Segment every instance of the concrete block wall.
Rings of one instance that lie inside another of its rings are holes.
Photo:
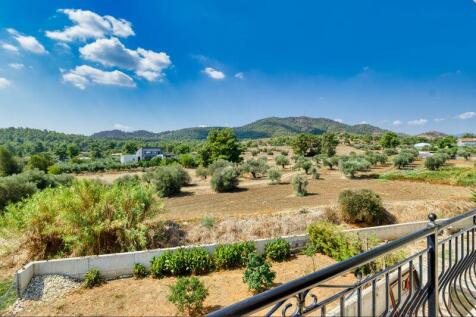
[[[93,268],[98,269],[105,278],[110,279],[132,274],[132,268],[135,263],[140,263],[148,267],[153,257],[158,256],[164,252],[176,250],[181,247],[158,249],[112,254],[40,261],[31,262],[16,272],[17,295],[21,297],[32,277],[37,275],[52,274],[59,274],[68,276],[78,279],[82,279],[87,272]],[[426,221],[401,224],[345,230],[360,235],[371,235],[383,240],[393,240],[407,235],[423,228],[429,223]],[[302,248],[307,244],[308,240],[307,234],[302,234],[282,237],[288,241],[294,250]],[[253,241],[257,249],[258,253],[263,254],[265,245],[276,238],[270,239],[261,239]],[[182,248],[201,247],[206,248],[211,254],[219,244],[207,244],[205,245],[197,245],[185,246]],[[472,220],[468,219],[455,226],[455,229],[469,226]]]

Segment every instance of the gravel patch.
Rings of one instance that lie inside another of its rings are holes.
[[[17,299],[15,303],[12,306],[9,313],[13,315],[20,312],[28,305],[33,302],[50,302],[67,294],[72,290],[81,287],[81,282],[66,276],[61,275],[47,274],[49,275],[34,276],[31,280],[21,299]]]

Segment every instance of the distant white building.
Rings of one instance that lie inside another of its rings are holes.
[[[462,146],[475,147],[476,145],[476,138],[460,138],[459,140],[458,138],[457,144],[458,146]]]
[[[136,162],[138,161],[138,158],[136,154],[127,154],[125,155],[121,154],[120,159],[121,164],[126,164]]]
[[[427,143],[418,143],[413,146],[417,149],[422,149],[426,147],[431,147],[431,144]]]
[[[433,156],[433,153],[432,153],[428,151],[419,151],[419,157],[424,158],[430,157]]]

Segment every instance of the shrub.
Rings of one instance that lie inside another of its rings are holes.
[[[81,180],[75,181],[71,187],[49,188],[36,193],[26,200],[17,204],[8,206],[5,212],[5,220],[9,228],[15,228],[28,237],[27,244],[33,258],[42,258],[54,256],[58,254],[77,255],[86,255],[132,251],[146,248],[149,242],[147,228],[143,222],[155,215],[158,209],[154,199],[153,190],[143,184],[124,186],[116,184],[108,185],[92,180]]]
[[[168,296],[168,300],[175,305],[178,311],[182,314],[186,313],[191,316],[197,315],[202,313],[203,308],[203,304],[205,300],[209,293],[204,284],[196,277],[179,277],[174,285],[169,286],[170,290],[170,295]]]
[[[170,166],[162,166],[157,168],[155,172],[148,173],[144,175],[144,179],[154,185],[160,197],[169,197],[179,193],[182,187],[188,182],[190,177],[184,169],[180,166],[176,165]]]
[[[303,169],[306,174],[309,174],[309,172],[312,166],[312,161],[302,156],[301,156],[299,157],[298,157],[294,166],[294,169],[299,170],[299,169]]]
[[[379,164],[383,165],[387,164],[388,160],[388,156],[386,154],[382,153],[376,153],[376,158]]]
[[[280,182],[282,174],[279,170],[275,168],[271,168],[268,172],[268,177],[270,181],[271,184],[277,184]]]
[[[365,159],[361,157],[345,157],[347,158],[342,157],[339,161],[339,168],[343,174],[349,177],[354,178],[356,173],[358,172],[362,172],[366,171],[370,169],[371,163]]]
[[[266,244],[264,253],[266,257],[267,258],[274,261],[279,261],[279,262],[287,260],[291,257],[291,248],[289,242],[284,239],[280,238],[277,239]]]
[[[7,176],[20,172],[20,168],[18,164],[13,156],[8,150],[3,147],[0,147],[0,177]]]
[[[329,169],[333,169],[333,167],[338,165],[338,161],[339,161],[337,157],[335,156],[331,156],[333,157],[324,157],[322,160],[323,165],[327,166]]]
[[[208,169],[201,165],[197,167],[195,172],[196,176],[202,178],[202,179],[206,179],[208,175]]]
[[[92,269],[86,273],[84,278],[83,285],[86,288],[92,288],[100,285],[103,283],[103,279],[98,269]]]
[[[370,225],[379,225],[392,223],[396,220],[384,209],[380,196],[372,191],[367,189],[353,191],[349,190],[342,191],[339,196],[339,203],[342,214],[349,222],[358,223],[364,223]]]
[[[132,185],[140,184],[141,181],[139,176],[137,175],[125,175],[116,179],[114,182],[116,184],[125,186]]]
[[[210,164],[208,167],[208,175],[212,175],[214,174],[216,170],[222,169],[226,167],[233,167],[233,165],[232,163],[222,159],[218,159]]]
[[[398,154],[398,151],[396,149],[392,148],[386,148],[388,149],[384,149],[384,154],[388,156],[392,156]]]
[[[42,171],[46,173],[48,170],[49,166],[53,165],[53,161],[51,157],[46,153],[39,153],[41,154],[37,154],[31,155],[31,156],[28,162],[27,168],[30,169],[37,169]]]
[[[201,222],[202,226],[206,227],[207,229],[211,229],[213,228],[215,223],[215,219],[212,217],[206,216],[204,217],[203,217]]]
[[[150,268],[151,274],[154,278],[161,278],[167,276],[178,276],[194,274],[205,274],[212,270],[213,266],[213,262],[207,250],[201,247],[195,247],[193,248],[181,248],[175,251],[167,251],[159,256],[152,259]]]
[[[211,179],[211,185],[212,189],[216,192],[227,192],[232,191],[236,189],[239,183],[238,177],[239,175],[238,171],[232,166],[228,166],[223,168],[215,170]]]
[[[276,276],[276,273],[271,271],[269,263],[266,262],[264,258],[255,253],[249,254],[248,263],[246,269],[243,276],[243,280],[248,286],[249,290],[255,293],[259,293],[265,290],[271,286]]]
[[[133,269],[133,274],[134,278],[139,279],[145,278],[146,277],[149,275],[149,271],[147,269],[143,264],[139,263],[135,263]]]
[[[253,178],[255,178],[259,175],[264,175],[268,171],[269,167],[266,162],[266,160],[261,159],[255,160],[257,159],[253,159],[246,161],[243,165],[242,171],[245,173],[249,173],[251,174]]]
[[[303,175],[297,174],[295,175],[294,175],[291,182],[295,195],[301,197],[306,195],[307,193],[307,189],[308,181],[306,177]]]
[[[400,169],[408,165],[414,161],[414,159],[412,155],[407,153],[401,153],[397,155],[393,158],[393,160],[394,166],[399,169]]]
[[[249,254],[250,254],[256,251],[255,245],[251,242],[240,242],[231,244],[220,245],[215,249],[214,254],[214,264],[217,269],[229,269],[243,267],[247,264]]]
[[[358,240],[352,236],[344,233],[335,225],[324,221],[320,221],[309,225],[307,229],[310,243],[316,252],[329,256],[338,261],[342,261],[356,255],[360,252]]]
[[[441,156],[439,157],[436,155],[428,157],[425,160],[425,167],[430,170],[439,170],[442,165],[443,167],[444,161]]]
[[[312,179],[316,179],[315,180],[319,179],[320,175],[319,170],[315,167],[314,166],[310,169],[310,173],[312,177]]]
[[[259,150],[258,150],[255,149],[251,151],[251,154],[254,158],[256,156],[260,153]]]
[[[278,155],[275,158],[276,165],[280,166],[284,169],[286,165],[289,165],[289,161],[288,157],[282,154]]]
[[[289,152],[290,151],[284,150],[282,150],[280,151],[281,155],[286,156],[288,156]]]
[[[179,155],[178,160],[180,164],[181,165],[186,168],[194,168],[198,165],[196,160],[195,157],[190,154],[186,153],[188,154],[183,154]]]
[[[325,208],[322,213],[320,217],[323,220],[330,223],[335,224],[340,224],[342,221],[341,216],[335,209],[331,208]]]
[[[459,149],[457,153],[458,155],[458,156],[462,157],[466,160],[468,160],[471,156],[471,152],[470,152],[464,148],[460,148],[462,149]]]

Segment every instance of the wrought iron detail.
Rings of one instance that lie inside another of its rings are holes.
[[[209,316],[232,316],[247,315],[296,317],[310,314],[327,316],[476,316],[476,208],[463,214],[439,223],[434,214],[429,214],[429,223],[426,228],[310,274],[209,314]],[[373,274],[360,278],[356,278],[352,284],[338,280],[353,270],[386,254],[414,244],[419,241],[423,241],[422,248],[398,263]],[[471,223],[457,231],[452,227],[458,223],[459,227],[466,219],[472,219]],[[439,240],[439,236],[446,231],[454,231],[444,239]]]

